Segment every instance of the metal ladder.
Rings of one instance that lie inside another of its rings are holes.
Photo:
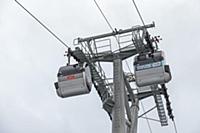
[[[159,93],[157,93],[159,88],[158,89],[158,85],[152,85],[151,88],[151,90],[155,93],[153,94],[157,109],[158,115],[160,120],[161,126],[167,126],[168,124],[168,123],[165,111],[164,106],[161,95],[160,91]]]
[[[112,98],[112,92],[110,87],[106,81],[106,77],[104,72],[101,66],[97,65],[89,60],[89,59],[91,55],[89,54],[85,54],[78,46],[73,52],[72,50],[72,55],[77,61],[81,63],[86,62],[87,62],[90,67],[91,72],[92,76],[92,79],[94,86],[96,89],[103,103],[103,107],[108,113],[111,116],[112,109],[114,105],[114,102]]]
[[[162,98],[160,94],[155,94],[157,95],[154,95],[155,102],[157,107],[158,114],[161,124],[161,126],[167,126],[168,124],[168,123],[165,111],[163,103]]]

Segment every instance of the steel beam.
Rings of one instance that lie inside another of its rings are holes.
[[[132,102],[135,102],[135,96],[131,87],[128,81],[125,77],[125,73],[123,72],[124,79],[125,85],[126,86],[128,93],[129,91],[129,95],[130,97]]]
[[[78,38],[78,43],[84,42],[88,42],[92,40],[101,39],[108,37],[114,36],[127,33],[130,32],[136,31],[139,30],[143,30],[143,29],[155,27],[155,23],[151,23],[153,24],[144,25],[146,26],[140,26],[134,27],[127,29],[123,30],[119,29],[121,30],[118,30],[108,33],[103,34],[90,37],[84,38]]]
[[[130,133],[137,133],[138,119],[139,104],[139,99],[137,98],[135,98],[135,103],[134,101],[131,107],[131,117],[132,115],[131,119],[132,119],[130,130]]]
[[[91,58],[93,59],[90,59],[94,62],[100,61],[101,62],[113,62],[113,61],[117,55],[119,57],[123,60],[126,59],[137,54],[137,52],[134,45],[133,45],[129,47],[125,47],[118,50],[120,51],[118,52],[113,53],[115,52],[110,52],[104,53],[106,52],[102,53],[97,53],[99,54]]]

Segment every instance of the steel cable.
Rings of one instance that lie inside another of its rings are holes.
[[[101,13],[109,27],[112,31],[114,31],[113,27],[111,25],[103,12],[99,5],[96,1],[97,0],[94,0],[95,3],[97,7]]]
[[[94,0],[95,3],[97,7],[101,13],[109,27],[112,31],[113,32],[115,32],[114,28],[112,26],[106,17],[103,11],[99,5],[96,0]],[[115,38],[117,42],[119,48],[120,50],[120,43],[116,35],[115,34]],[[128,64],[127,60],[125,60],[127,67],[128,68],[130,73],[131,73],[131,70]]]
[[[149,121],[150,120],[146,119],[149,130],[150,132],[151,133],[152,133],[152,129]],[[147,111],[145,110],[143,102],[141,100],[141,105],[144,113],[145,112]],[[145,114],[145,117],[147,118],[147,114]]]
[[[175,133],[178,133],[177,128],[175,121],[174,119],[173,122]]]
[[[27,9],[19,2],[16,0],[14,1],[23,9],[33,18],[44,28],[53,36],[62,44],[66,47],[69,48],[71,48],[61,39],[49,28],[42,22],[36,17]]]

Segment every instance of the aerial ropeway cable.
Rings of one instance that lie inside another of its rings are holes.
[[[114,29],[108,20],[103,11],[99,5],[96,0],[94,0],[95,4],[99,10],[101,14],[105,20],[109,27],[112,31],[112,32],[116,32],[116,28],[114,31]],[[132,73],[129,65],[127,61],[128,60],[125,60],[127,67],[130,73]],[[119,48],[120,50],[120,43],[116,35],[114,36],[117,42]]]
[[[49,28],[35,16],[27,9],[18,1],[16,0],[14,1],[25,11],[33,18],[44,28],[54,37],[63,45],[68,48],[71,48],[59,37]]]

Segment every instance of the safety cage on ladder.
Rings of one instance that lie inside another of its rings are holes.
[[[145,86],[153,85],[158,84],[164,84],[170,81],[171,79],[171,74],[169,66],[165,64],[164,52],[162,51],[157,51],[153,53],[144,53],[139,55],[134,58],[134,65],[135,71],[136,85],[140,87]]]
[[[83,65],[77,64],[73,65],[69,65],[60,67],[60,68],[57,75],[58,81],[59,82],[55,82],[55,85],[56,91],[58,95],[59,96],[63,98],[69,97],[71,96],[75,96],[83,94],[87,94],[91,91],[92,83],[90,70],[89,66],[85,63],[81,64]]]

